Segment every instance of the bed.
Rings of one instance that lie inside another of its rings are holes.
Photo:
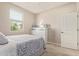
[[[40,37],[38,37],[33,35],[29,35],[23,34],[25,35],[18,35],[10,36],[6,36],[8,40],[8,44],[2,45],[0,45],[0,56],[38,56],[42,55],[45,51],[45,47],[44,40]]]

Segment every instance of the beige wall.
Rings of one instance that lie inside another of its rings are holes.
[[[44,12],[39,13],[37,16],[37,24],[39,25],[40,22],[43,21],[43,24],[50,24],[51,26],[49,32],[49,37],[48,41],[51,42],[58,44],[62,43],[61,42],[60,38],[61,40],[60,36],[60,32],[61,33],[59,24],[60,20],[59,20],[61,17],[62,16],[65,14],[72,12],[76,12],[76,4],[74,3],[70,3],[66,5],[65,5],[52,9],[48,10]]]
[[[17,6],[9,3],[0,3],[0,32],[2,32],[7,35],[8,34],[20,34],[24,33],[22,34],[26,33],[30,33],[32,31],[30,31],[32,27],[32,23],[33,25],[35,21],[35,15],[32,13]],[[23,22],[24,28],[23,26],[24,29],[20,32],[11,32],[10,29],[10,23],[9,14],[9,10],[10,8],[14,8],[18,11],[22,12],[24,15]]]

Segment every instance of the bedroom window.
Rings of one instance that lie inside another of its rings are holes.
[[[11,31],[21,31],[23,27],[22,20],[23,22],[23,14],[22,13],[17,11],[18,10],[12,9],[10,9],[10,15],[11,25],[10,29],[11,27]]]

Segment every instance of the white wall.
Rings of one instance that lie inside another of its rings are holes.
[[[78,23],[77,21],[78,29],[77,28],[78,34],[77,32],[78,36],[77,34],[78,38],[77,36],[78,39],[78,50],[79,48],[79,3],[77,3],[77,19]]]
[[[65,5],[52,9],[49,10],[38,14],[37,17],[37,24],[39,24],[42,20],[43,22],[43,24],[50,24],[51,26],[51,28],[49,32],[51,33],[49,33],[49,37],[48,41],[53,43],[60,44],[61,42],[60,31],[61,33],[59,24],[61,16],[68,13],[72,12],[76,12],[76,4],[74,3],[70,3],[66,5]]]
[[[35,22],[35,14],[32,13],[26,10],[24,10],[24,9],[12,4],[8,3],[2,3],[1,1],[0,6],[0,32],[2,32],[7,35],[14,34],[19,34],[30,33],[31,31],[32,26]],[[24,27],[24,29],[20,32],[11,32],[10,27],[11,24],[9,23],[11,23],[9,17],[9,10],[10,8],[14,8],[19,11],[21,11],[24,15],[23,21]]]

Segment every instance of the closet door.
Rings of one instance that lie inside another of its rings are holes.
[[[66,14],[62,17],[61,28],[61,47],[72,48],[73,49],[77,49],[77,15],[74,11],[73,13]]]

